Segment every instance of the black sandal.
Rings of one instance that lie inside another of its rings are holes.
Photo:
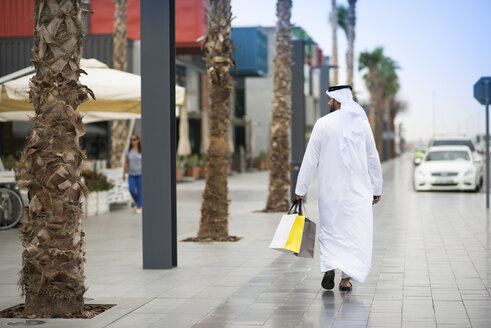
[[[350,281],[349,284],[350,282],[350,286],[346,287],[341,286],[341,283],[339,286],[340,291],[345,291],[347,292],[352,290],[352,285]]]
[[[322,287],[325,289],[333,289],[334,286],[335,270],[333,270],[325,272],[325,274],[321,283]]]

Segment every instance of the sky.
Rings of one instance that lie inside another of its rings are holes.
[[[465,134],[469,136],[485,132],[485,107],[479,104],[473,97],[473,86],[481,76],[491,76],[491,0],[358,0],[356,6],[355,47],[355,73],[354,82],[360,102],[369,102],[369,95],[357,66],[358,54],[362,51],[371,51],[380,46],[384,47],[384,54],[397,62],[400,67],[398,72],[401,86],[398,96],[408,104],[407,111],[397,116],[396,123],[403,123],[403,130],[407,140],[414,142],[425,142],[435,134]],[[292,23],[303,28],[323,50],[324,55],[330,56],[332,52],[332,31],[328,18],[331,8],[331,0],[293,0]],[[276,0],[232,0],[233,26],[274,26],[276,22]],[[345,33],[338,28],[339,83],[346,83],[346,62],[345,57],[347,46]],[[347,0],[337,0],[337,5],[348,7]]]

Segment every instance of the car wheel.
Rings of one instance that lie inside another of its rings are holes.
[[[477,181],[474,191],[475,192],[479,192],[481,190],[482,186],[482,179],[480,179],[478,183]]]

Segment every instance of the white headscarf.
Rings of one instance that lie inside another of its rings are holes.
[[[363,140],[364,140],[363,122],[368,121],[367,115],[361,106],[354,101],[352,95],[350,88],[343,88],[331,92],[327,91],[326,92],[329,97],[333,98],[341,104],[340,112],[341,116],[341,122],[340,126],[342,130],[342,140],[340,144],[340,154],[346,167],[351,170],[355,162],[360,168],[362,163],[359,163],[355,150],[354,145]]]

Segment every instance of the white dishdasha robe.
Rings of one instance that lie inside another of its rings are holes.
[[[302,196],[306,194],[315,170],[318,165],[318,201],[320,220],[319,242],[320,246],[320,270],[324,272],[337,268],[358,282],[364,282],[370,269],[372,253],[373,218],[372,207],[373,196],[382,195],[382,175],[379,157],[371,129],[364,111],[352,98],[351,92],[348,88],[327,93],[342,104],[340,109],[319,119],[315,124],[304,156],[297,180],[295,193]]]

